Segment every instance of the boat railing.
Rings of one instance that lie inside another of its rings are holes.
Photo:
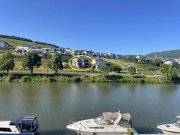
[[[162,123],[158,123],[157,126],[167,124],[167,122],[160,122]]]
[[[94,119],[91,117],[78,117],[76,118],[72,118],[69,122],[69,124],[72,124],[76,122],[88,119]]]
[[[177,122],[177,118],[169,122],[162,122],[156,125],[159,125],[157,126],[164,124],[172,124],[176,122]]]

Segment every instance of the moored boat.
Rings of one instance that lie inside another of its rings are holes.
[[[175,135],[180,134],[180,116],[176,116],[177,118],[178,119],[171,121],[173,122],[162,124],[158,124],[157,127],[159,129],[164,133],[167,134],[177,134]]]
[[[119,112],[111,113],[113,112],[103,112],[99,117],[92,119],[86,119],[78,121],[74,121],[70,123],[67,127],[67,128],[76,132],[79,134],[84,135],[107,135],[105,134],[112,135],[121,135],[125,134],[127,135],[129,131],[130,132],[135,131],[132,129],[131,116],[129,113],[122,114]]]
[[[39,128],[39,124],[36,116],[26,116],[24,117],[20,117],[16,118],[11,121],[0,121],[0,135],[34,135],[38,134]]]

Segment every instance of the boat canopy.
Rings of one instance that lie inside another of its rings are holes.
[[[178,118],[180,118],[180,116],[175,116]]]
[[[131,119],[131,115],[128,113],[123,113],[125,114],[120,114],[122,115],[122,119],[128,121],[129,123]]]
[[[17,126],[22,123],[25,124],[30,124],[38,117],[34,116],[27,116],[23,117],[18,117],[14,119],[10,122],[10,125],[16,125]]]
[[[121,120],[127,121],[129,123],[131,119],[131,115],[128,113],[121,114],[120,112],[103,112],[102,115],[101,115],[93,120],[95,120],[95,123],[100,124],[98,125],[106,124],[110,125],[108,124],[112,125],[110,124],[117,125],[119,124]]]
[[[36,116],[27,116],[23,117],[18,117],[14,119],[10,122],[10,125],[15,125],[21,133],[29,133],[37,131],[39,128],[39,124]]]
[[[115,113],[111,112],[103,112],[103,114],[102,114],[105,121],[107,121],[113,124],[118,124],[119,123],[121,119],[121,115],[120,112],[113,112]]]

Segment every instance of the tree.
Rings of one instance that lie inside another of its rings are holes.
[[[166,64],[162,64],[160,68],[160,70],[162,73],[162,74],[167,76],[168,71],[169,67],[170,66]]]
[[[172,80],[174,80],[178,77],[176,69],[171,66],[169,67],[171,68],[169,68],[167,76],[168,80],[174,81]]]
[[[6,69],[8,75],[9,71],[9,70],[13,70],[15,66],[14,60],[14,56],[9,52],[8,53],[3,55],[1,61],[0,66],[1,64],[1,68],[4,72]]]
[[[110,72],[111,63],[110,62],[106,62],[100,69],[101,71],[106,72]]]
[[[147,64],[146,57],[144,56],[140,56],[138,60],[139,63],[142,64]]]
[[[136,68],[132,66],[128,68],[128,70],[131,76],[132,75],[136,74]]]
[[[155,59],[152,61],[152,65],[160,67],[160,66],[163,62],[159,59]]]
[[[137,61],[138,63],[138,59],[134,56],[128,56],[127,61],[136,63]]]
[[[119,73],[120,73],[122,69],[121,68],[121,67],[117,65],[113,65],[111,70],[116,72]]]
[[[52,57],[50,61],[50,65],[49,63],[51,70],[52,68],[55,72],[56,75],[58,70],[62,70],[63,68],[61,57],[61,55],[57,53],[55,53]]]
[[[114,72],[112,71],[119,73],[121,72],[121,67],[112,63],[108,62],[106,62],[100,69],[102,70],[100,71],[109,72]]]
[[[162,64],[160,70],[163,74],[164,75],[166,76],[166,80],[173,80],[178,77],[178,75],[176,69],[171,66],[172,65]]]
[[[62,62],[68,62],[72,57],[73,56],[66,55],[62,55],[61,58]]]
[[[172,64],[172,68],[173,67],[177,69],[180,69],[180,64],[177,62],[173,62]]]
[[[41,57],[36,53],[33,52],[29,52],[25,54],[23,58],[22,65],[24,69],[28,68],[31,72],[32,75],[33,73],[33,71],[34,67],[39,68],[41,65]]]

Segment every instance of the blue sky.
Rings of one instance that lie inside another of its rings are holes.
[[[74,49],[85,49],[99,52],[103,52],[123,54],[145,54],[156,51],[180,49],[180,0],[0,0],[0,34],[14,35],[29,38],[33,40],[43,41],[56,44],[63,47],[68,47]]]

